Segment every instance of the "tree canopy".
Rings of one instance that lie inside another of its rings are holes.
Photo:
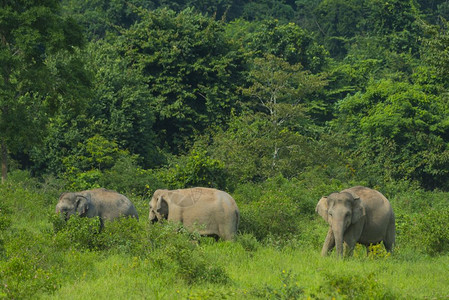
[[[372,183],[406,180],[430,189],[449,189],[447,178],[448,162],[447,47],[447,6],[445,1],[368,0],[234,1],[140,1],[65,0],[61,1],[4,1],[0,13],[1,66],[0,129],[5,177],[8,157],[14,168],[30,169],[36,176],[54,175],[74,181],[83,177],[84,185],[127,163],[144,172],[155,172],[170,186],[188,186],[200,181],[235,186],[240,182],[259,182],[280,174],[288,178],[299,177],[311,170],[343,180],[350,178]]]

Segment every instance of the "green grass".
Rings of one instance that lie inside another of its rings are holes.
[[[50,217],[57,200],[57,192],[13,184],[8,186],[0,186],[0,208],[7,206],[9,213],[2,218],[4,226],[0,226],[0,298],[37,299],[312,299],[449,299],[449,254],[445,252],[429,255],[417,243],[411,244],[406,229],[411,226],[408,222],[419,222],[414,218],[401,218],[402,224],[395,253],[389,256],[378,247],[372,256],[367,256],[364,247],[357,247],[353,257],[340,260],[333,255],[326,257],[320,257],[321,244],[325,237],[327,225],[319,217],[301,220],[299,234],[288,241],[274,237],[258,242],[251,233],[240,234],[236,242],[216,242],[212,239],[180,232],[177,226],[166,224],[149,225],[145,209],[147,200],[135,199],[141,217],[139,221],[131,220],[106,224],[106,229],[101,234],[84,232],[94,223],[89,219],[78,219],[55,231]],[[437,234],[443,238],[445,233],[443,224],[436,224]]]
[[[333,257],[320,258],[318,249],[290,249],[278,250],[264,246],[254,252],[247,252],[238,243],[220,242],[215,244],[204,246],[204,251],[211,256],[210,262],[220,264],[231,279],[230,284],[220,285],[207,283],[190,285],[176,277],[170,269],[162,270],[153,266],[148,260],[122,255],[113,255],[105,257],[99,253],[90,255],[88,259],[91,265],[85,270],[78,270],[53,295],[40,295],[44,299],[184,299],[188,298],[213,299],[220,297],[232,299],[247,298],[252,299],[265,298],[268,291],[273,296],[293,286],[299,287],[304,291],[298,295],[300,299],[309,297],[323,299],[352,297],[358,299],[375,298],[383,296],[392,299],[446,299],[449,295],[449,256],[431,258],[424,257],[418,261],[410,262],[392,257],[385,259],[353,258],[338,260]],[[294,279],[286,284],[282,280],[287,272]],[[77,260],[82,259],[82,255],[74,254]]]

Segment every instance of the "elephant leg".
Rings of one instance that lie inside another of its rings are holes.
[[[324,244],[322,249],[321,254],[322,256],[326,256],[330,250],[334,248],[335,246],[335,238],[333,232],[331,228],[329,228]]]

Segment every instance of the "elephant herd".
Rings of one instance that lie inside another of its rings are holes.
[[[395,242],[395,217],[391,206],[386,197],[377,191],[366,187],[356,186],[321,198],[316,207],[316,211],[330,226],[321,253],[324,256],[335,247],[337,256],[343,256],[343,246],[345,245],[345,255],[351,255],[357,242],[366,246],[383,242],[387,251],[391,251]],[[202,235],[215,237],[216,239],[233,240],[237,233],[240,216],[239,210],[234,199],[226,192],[211,188],[196,187],[187,189],[169,190],[160,189],[155,191],[149,203],[149,221],[154,222],[165,219],[169,221],[182,223],[189,230],[196,231]],[[76,214],[82,217],[99,217],[102,227],[105,220],[111,221],[122,216],[138,218],[137,210],[131,201],[125,196],[115,191],[100,188],[78,192],[68,192],[61,195],[56,206],[56,212],[66,220],[72,215]]]

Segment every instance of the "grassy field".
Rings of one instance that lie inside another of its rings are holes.
[[[141,217],[139,221],[131,219],[107,224],[105,230],[100,233],[95,230],[96,220],[92,219],[73,218],[65,225],[58,224],[52,213],[58,196],[58,189],[31,185],[23,183],[14,183],[0,187],[0,298],[13,299],[335,299],[449,299],[449,254],[443,251],[430,255],[420,248],[419,243],[409,244],[414,235],[406,236],[412,217],[404,217],[405,209],[398,216],[398,243],[393,255],[387,254],[382,247],[375,247],[368,257],[363,247],[357,246],[353,257],[339,260],[334,257],[320,257],[320,248],[328,227],[317,215],[301,223],[302,233],[288,238],[272,236],[259,241],[251,232],[242,232],[235,242],[219,242],[185,232],[179,226],[172,224],[148,225],[147,202],[138,197],[132,199],[137,205]],[[447,234],[445,224],[432,225],[441,237]],[[438,243],[448,242],[443,238],[438,238]]]
[[[225,284],[200,283],[191,285],[180,279],[169,268],[164,270],[153,266],[150,261],[121,255],[104,256],[98,253],[90,253],[86,254],[72,253],[67,254],[67,259],[72,262],[86,259],[90,266],[85,270],[79,270],[78,276],[65,283],[53,294],[41,296],[45,299],[193,299],[241,299],[245,298],[254,299],[272,298],[277,299],[300,299],[304,298],[327,299],[334,297],[340,299],[447,299],[449,295],[449,257],[426,258],[410,261],[394,257],[383,259],[370,259],[362,256],[339,261],[332,257],[322,258],[318,255],[318,249],[288,249],[278,250],[268,247],[263,247],[253,252],[246,251],[237,243],[222,242],[212,245],[208,245],[200,248],[210,257],[210,264],[219,264],[231,279]]]

